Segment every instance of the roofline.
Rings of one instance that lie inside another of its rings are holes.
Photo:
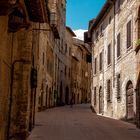
[[[92,25],[91,30],[92,32],[93,28],[97,28],[96,27],[106,13],[113,5],[112,4],[117,0],[107,0],[104,5],[103,7],[96,18],[94,23]]]
[[[75,38],[76,36],[75,34],[70,27],[66,26],[66,28]]]

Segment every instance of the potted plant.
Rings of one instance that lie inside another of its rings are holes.
[[[140,48],[140,37],[135,43],[135,51],[138,52]]]

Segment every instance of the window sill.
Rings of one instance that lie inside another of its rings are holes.
[[[117,61],[120,60],[121,56],[118,56],[117,59]]]
[[[100,73],[103,73],[103,70],[100,70]]]
[[[111,66],[111,64],[108,64],[107,68],[110,68]]]
[[[105,35],[102,33],[101,32],[100,37],[103,37]]]
[[[121,102],[121,97],[117,97],[117,101],[120,102]]]
[[[109,98],[107,101],[108,103],[112,103],[112,102]]]
[[[127,52],[130,52],[128,51],[132,50],[132,46],[128,47],[130,48],[127,48]]]

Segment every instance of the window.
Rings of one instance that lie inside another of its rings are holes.
[[[131,35],[132,37],[131,32],[131,19],[127,24],[127,48],[130,48],[131,46],[132,40]]]
[[[98,40],[98,36],[99,34],[97,30],[96,35],[96,40]]]
[[[94,105],[96,105],[96,87],[94,87]]]
[[[112,98],[111,83],[111,81],[109,79],[107,82],[107,101],[110,102]]]
[[[97,63],[97,58],[95,58],[94,65],[94,74],[96,74],[97,70],[96,71]]]
[[[100,28],[101,36],[103,35],[103,26],[102,24]]]
[[[118,0],[117,3],[117,10],[119,10],[121,5],[121,0]]]
[[[67,53],[67,44],[65,44],[65,53]]]
[[[109,24],[110,24],[112,19],[110,15],[109,20]]]
[[[107,55],[108,61],[107,62],[109,66],[111,63],[111,44],[109,44],[108,47],[108,57]]]
[[[117,36],[117,57],[120,57],[120,32]]]
[[[121,88],[121,83],[120,74],[118,74],[117,77],[117,99],[119,100],[121,96],[120,95],[120,88],[121,90],[120,86]]]
[[[102,71],[102,51],[100,54],[100,71]]]

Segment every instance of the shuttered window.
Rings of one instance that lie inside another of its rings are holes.
[[[102,71],[102,51],[100,54],[100,71]]]
[[[96,87],[94,87],[94,105],[96,105]]]
[[[112,64],[111,63],[111,44],[109,44],[108,47],[108,57],[107,55],[108,59],[108,65]]]
[[[120,89],[121,85],[121,81],[120,77],[121,79],[120,74],[118,74],[117,77],[117,99],[119,100],[121,96],[120,92],[121,90],[120,91],[121,87]]]
[[[97,72],[97,58],[95,58],[94,67],[94,74],[98,73]]]
[[[120,32],[117,36],[117,57],[120,57]]]
[[[132,33],[131,26],[131,19],[127,24],[127,48],[131,47],[132,39],[132,34],[131,31]]]
[[[109,79],[107,82],[107,101],[110,102],[112,98],[112,94],[111,85],[111,81]]]

